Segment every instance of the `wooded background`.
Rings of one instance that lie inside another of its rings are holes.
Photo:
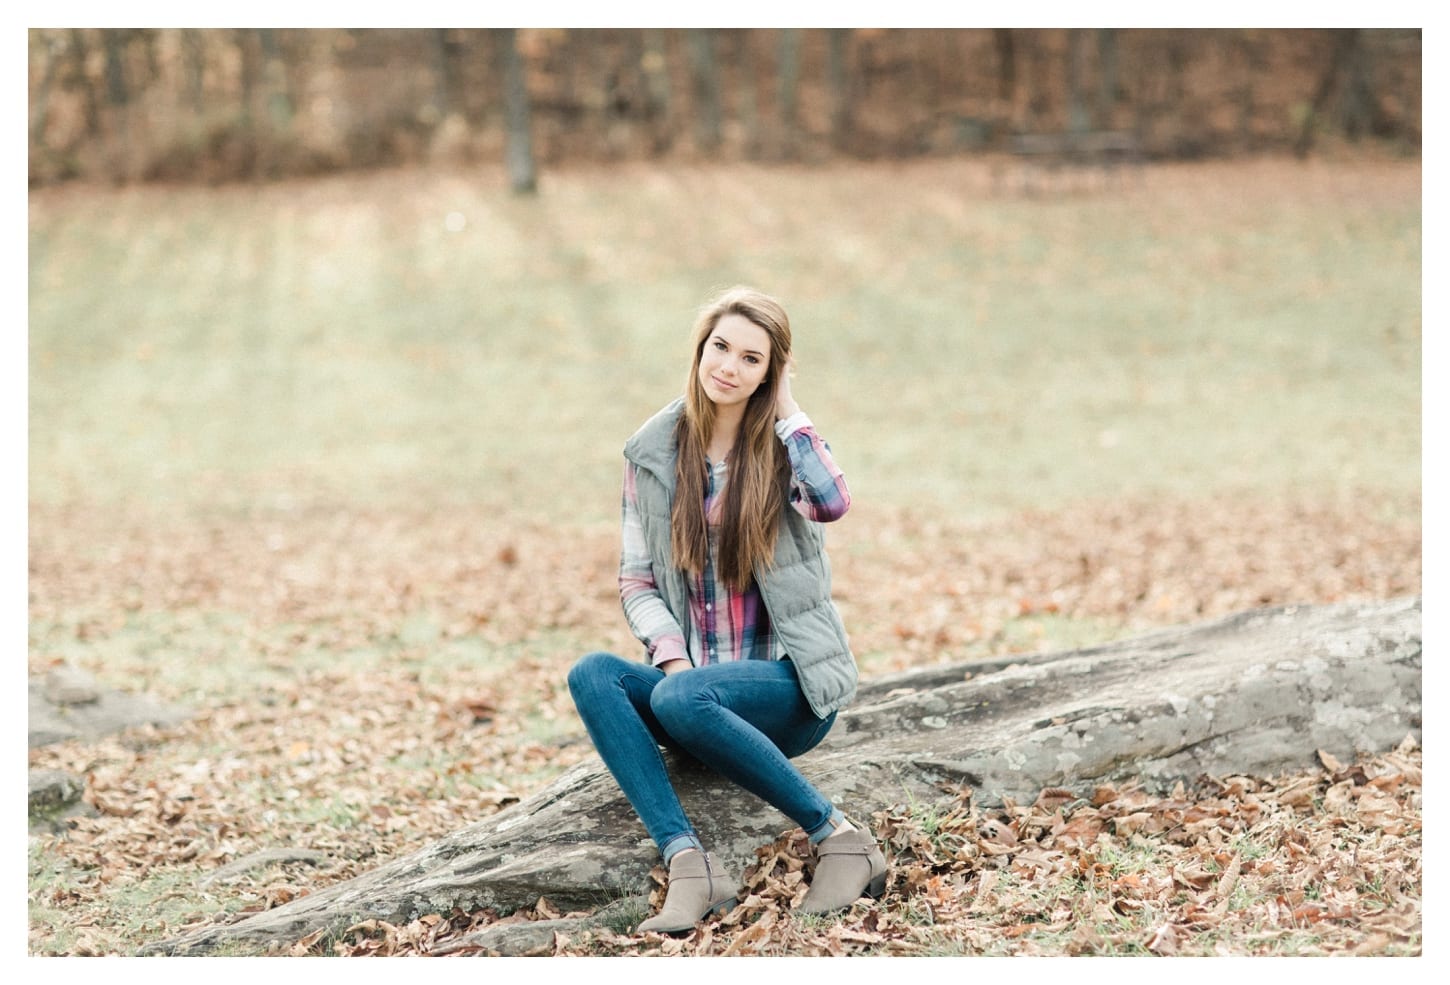
[[[1421,31],[1406,29],[71,29],[30,30],[29,180],[32,188],[75,179],[118,183],[273,179],[349,169],[431,163],[508,162],[513,187],[530,190],[540,168],[579,163],[650,159],[775,160],[888,159],[1007,151],[1015,134],[1109,130],[1130,133],[1147,159],[1184,159],[1292,152],[1302,157],[1329,143],[1374,141],[1401,155],[1418,156],[1421,136]]]

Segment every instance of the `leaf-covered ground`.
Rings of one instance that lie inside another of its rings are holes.
[[[590,752],[562,682],[571,660],[591,647],[633,652],[613,588],[617,532],[610,526],[508,525],[483,512],[304,510],[171,517],[38,505],[30,513],[31,673],[68,660],[113,685],[192,705],[199,714],[183,726],[31,750],[29,765],[81,773],[96,816],[74,820],[65,835],[32,838],[30,853],[30,953],[122,955],[191,927],[262,910],[369,869],[528,796]],[[953,807],[884,805],[871,821],[891,853],[887,896],[829,921],[791,918],[788,904],[804,891],[798,834],[763,848],[741,907],[680,939],[602,931],[556,939],[552,952],[583,954],[1412,954],[1421,951],[1421,756],[1412,743],[1354,764],[1325,759],[1293,777],[1211,777],[1160,799],[1130,788],[1044,792],[1037,802],[984,813],[964,790]],[[926,663],[1078,645],[1267,604],[1392,597],[1421,591],[1419,497],[1304,499],[1222,496],[1104,503],[969,522],[862,506],[830,534],[839,598],[867,675]],[[557,916],[544,899],[532,914],[431,914],[409,927],[362,926],[337,940],[293,942],[299,953],[469,953],[467,934],[493,922]],[[222,867],[272,849],[313,850],[324,857],[221,873]]]
[[[681,936],[598,929],[559,934],[532,953],[562,955],[1100,955],[1419,954],[1420,945],[1421,755],[1410,739],[1393,752],[1348,766],[1321,752],[1321,768],[1272,781],[1240,776],[1212,779],[1158,798],[1133,788],[1099,787],[1083,798],[1067,790],[1044,789],[1034,803],[981,812],[965,790],[953,804],[927,811],[896,808],[875,813],[872,826],[888,851],[889,883],[881,900],[862,900],[840,919],[792,916],[808,889],[805,835],[797,828],[761,850],[745,872],[742,903]],[[372,920],[349,929],[330,949],[344,955],[490,953],[468,935],[501,919],[490,911],[427,916],[403,927]],[[542,898],[533,910],[506,918],[513,921],[556,919],[562,915]],[[665,871],[656,867],[652,908],[664,900]],[[314,953],[320,933],[292,948],[294,954]]]
[[[831,168],[713,167],[556,170],[533,201],[511,197],[502,171],[388,171],[320,181],[212,188],[53,189],[29,195],[29,672],[66,661],[115,686],[192,707],[187,725],[32,750],[30,764],[80,773],[96,815],[29,844],[29,950],[36,954],[126,954],[194,925],[235,918],[360,873],[528,796],[591,752],[562,683],[569,662],[590,648],[635,653],[615,596],[619,443],[678,383],[684,326],[711,283],[755,282],[791,301],[801,399],[839,454],[858,502],[829,533],[838,597],[865,674],[1014,652],[1079,646],[1262,605],[1397,596],[1421,591],[1421,164],[1371,159],[1154,165],[1128,188],[1029,199],[995,192],[989,162],[946,160]],[[1299,779],[1239,778],[1184,790],[1185,807],[1116,800],[1061,804],[1063,829],[1104,824],[1097,842],[1075,848],[1028,816],[922,815],[885,803],[875,825],[893,843],[893,890],[883,901],[813,925],[786,918],[790,851],[755,880],[754,900],[700,939],[568,941],[577,953],[675,951],[913,953],[1417,953],[1420,787],[1407,748],[1397,758],[1311,770]],[[442,953],[494,916],[438,914],[407,928],[374,927],[300,947],[309,953]],[[1163,823],[1196,810],[1217,812],[1200,837]],[[1014,854],[980,828],[994,819],[1028,847]],[[1299,781],[1312,799],[1284,802]]]

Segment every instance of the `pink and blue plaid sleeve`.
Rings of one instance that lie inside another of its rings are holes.
[[[625,616],[632,632],[645,646],[652,665],[657,666],[671,659],[689,659],[684,634],[679,624],[668,610],[655,580],[652,560],[646,543],[637,505],[636,466],[626,462],[622,502],[622,540],[619,576],[619,590]]]
[[[830,522],[844,517],[850,506],[850,494],[843,473],[834,461],[827,445],[816,432],[805,412],[799,412],[777,423],[777,433],[785,445],[793,475],[790,503],[800,514],[816,522]]]

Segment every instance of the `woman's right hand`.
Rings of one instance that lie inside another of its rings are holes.
[[[795,374],[795,359],[793,354],[781,370],[776,386],[776,420],[782,420],[791,416],[799,411],[800,407],[792,395],[790,379]]]

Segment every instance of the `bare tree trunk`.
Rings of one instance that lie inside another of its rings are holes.
[[[997,67],[997,98],[1009,107],[1014,100],[1016,89],[1016,50],[1013,29],[994,29],[992,33]]]
[[[105,56],[105,72],[107,103],[112,108],[128,105],[130,95],[127,83],[127,74],[125,68],[125,50],[128,32],[124,29],[104,29],[102,34]]]
[[[451,109],[454,82],[447,31],[443,29],[435,29],[430,32],[431,50],[433,61],[434,92],[432,105],[438,121],[446,117]]]
[[[180,35],[186,94],[189,108],[194,117],[201,118],[205,112],[205,79],[206,61],[205,38],[203,31],[195,29],[182,29]]]
[[[1099,29],[1097,33],[1099,80],[1097,104],[1098,126],[1103,127],[1111,127],[1117,106],[1121,96],[1118,57],[1118,31],[1114,29]]]
[[[1252,150],[1254,145],[1253,123],[1255,111],[1255,102],[1253,81],[1258,72],[1256,44],[1251,36],[1251,31],[1242,29],[1229,32],[1230,51],[1237,69],[1240,81],[1234,92],[1237,114],[1237,142],[1240,150]]]
[[[246,139],[253,139],[250,130],[253,117],[253,101],[257,85],[257,74],[256,61],[249,42],[249,32],[244,29],[235,29],[232,35],[238,52],[239,64],[239,83],[238,102],[240,123]]]
[[[143,90],[158,79],[161,75],[161,67],[157,49],[158,29],[144,29],[136,29],[135,36],[140,44],[144,60],[146,74],[140,85],[135,87],[139,90]]]
[[[69,30],[70,43],[71,71],[81,93],[85,135],[91,139],[99,136],[101,129],[100,111],[96,94],[96,88],[87,70],[88,48],[84,35],[81,30],[73,28]]]
[[[239,146],[241,159],[238,163],[238,170],[254,179],[261,176],[266,152],[256,124],[254,104],[259,88],[259,66],[254,44],[254,32],[246,29],[233,29],[232,36],[237,51],[239,67],[237,100],[238,112],[234,129],[236,134],[235,143]]]
[[[42,76],[31,92],[30,101],[29,139],[34,149],[43,153],[46,148],[45,130],[47,126],[51,93],[62,63],[64,43],[61,38],[47,33],[43,36],[32,32],[31,58],[43,60]]]
[[[696,142],[699,149],[707,153],[715,151],[721,143],[721,90],[714,31],[709,29],[692,29],[689,33],[690,50],[694,84],[694,107]]]
[[[257,29],[257,35],[263,58],[263,76],[267,97],[269,121],[274,132],[284,132],[290,127],[294,112],[293,100],[290,92],[287,66],[274,29]]]
[[[757,159],[761,156],[762,140],[759,100],[761,84],[760,79],[760,63],[756,51],[756,42],[761,32],[757,29],[745,29],[737,33],[739,48],[738,62],[739,68],[739,116],[745,135],[745,153],[748,159]]]
[[[588,104],[589,95],[588,90],[592,80],[587,51],[582,50],[588,41],[581,43],[581,36],[593,36],[594,32],[586,30],[565,28],[558,31],[562,37],[557,47],[559,57],[551,63],[548,72],[555,77],[555,93],[560,102],[582,123],[588,119],[584,109]]]
[[[1086,30],[1081,29],[1071,29],[1068,33],[1068,57],[1067,88],[1068,130],[1072,132],[1083,132],[1091,129],[1092,123],[1088,110],[1084,90],[1084,82],[1087,40]]]
[[[780,138],[779,143],[782,155],[787,158],[794,158],[798,142],[798,96],[800,33],[799,29],[785,29],[780,32],[778,51],[777,99],[779,111]]]
[[[838,151],[846,150],[851,140],[853,99],[852,80],[849,64],[850,29],[833,28],[828,30],[828,60],[827,65],[828,83],[831,96],[831,142]]]
[[[1182,141],[1183,122],[1188,96],[1186,88],[1186,72],[1189,59],[1188,48],[1192,41],[1175,31],[1169,31],[1166,52],[1168,61],[1167,100],[1177,118],[1175,122]]]
[[[659,29],[650,29],[643,32],[643,51],[641,66],[645,79],[653,152],[658,155],[666,152],[673,143],[674,133],[671,91],[665,33]]]
[[[1383,85],[1381,66],[1387,62],[1393,63],[1399,56],[1389,56],[1376,36],[1364,36],[1361,40],[1352,78],[1352,86],[1355,95],[1365,113],[1365,123],[1371,135],[1381,138],[1397,138],[1406,136],[1407,129],[1381,98]],[[1415,57],[1418,57],[1418,43]]]
[[[1050,76],[1048,65],[1050,59],[1043,36],[1045,32],[1037,30],[1023,32],[1019,37],[1019,55],[1022,63],[1026,106],[1026,125],[1028,129],[1040,129],[1053,106],[1053,96],[1049,80]]]
[[[105,83],[106,99],[112,130],[111,150],[108,156],[113,180],[125,182],[132,177],[132,164],[129,104],[130,94],[126,69],[126,49],[129,31],[125,29],[106,29],[101,32],[105,54]]]
[[[1345,87],[1339,116],[1341,128],[1350,139],[1355,141],[1372,133],[1381,133],[1393,128],[1387,127],[1371,84],[1373,53],[1365,41],[1363,31],[1356,29],[1354,43],[1347,58]]]
[[[517,44],[516,29],[499,29],[496,34],[500,57],[504,70],[504,90],[507,132],[506,162],[512,190],[519,195],[531,195],[537,192],[537,176],[532,144],[532,132],[525,66]]]
[[[454,30],[452,36],[457,55],[453,63],[458,87],[455,91],[459,110],[468,123],[482,125],[487,121],[488,106],[494,96],[500,98],[504,87],[501,82],[495,83],[494,76],[501,78],[502,72],[496,69],[498,49],[489,29],[460,28]]]
[[[1294,154],[1301,159],[1306,158],[1311,148],[1317,127],[1326,114],[1333,96],[1353,56],[1359,41],[1359,31],[1355,29],[1337,29],[1332,32],[1332,42],[1324,73],[1321,77],[1294,145]]]

